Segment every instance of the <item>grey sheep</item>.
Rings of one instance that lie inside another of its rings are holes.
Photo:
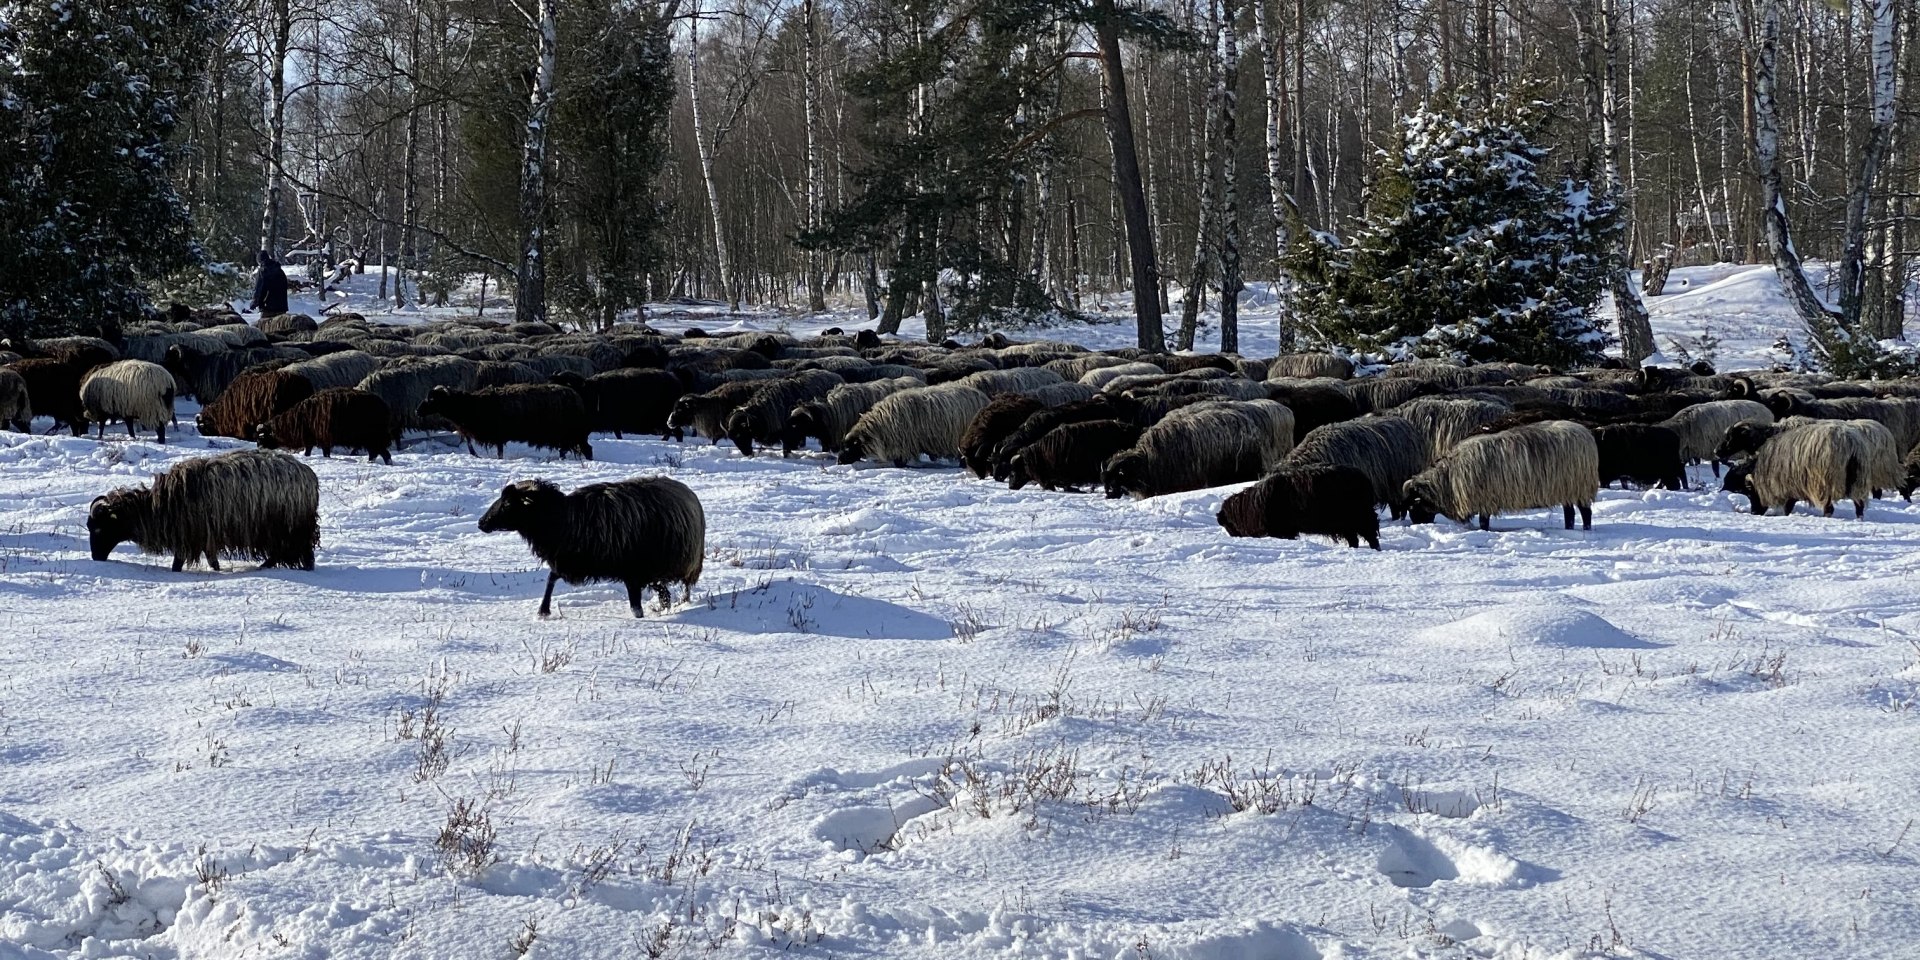
[[[1098,394],[1096,390],[1083,384],[1062,382],[1018,391],[1022,395],[1032,398],[1048,408],[1089,399]]]
[[[923,454],[935,459],[958,459],[961,436],[971,421],[991,401],[985,393],[971,387],[953,383],[897,392],[884,398],[862,416],[845,437],[837,461],[847,465],[866,458],[903,467]]]
[[[441,356],[398,360],[367,376],[356,387],[381,398],[388,406],[392,419],[393,436],[397,442],[406,431],[451,428],[445,420],[421,416],[420,408],[436,386],[463,391],[474,389],[478,375],[478,363],[464,358]]]
[[[1289,378],[1309,379],[1326,377],[1341,380],[1351,379],[1355,365],[1349,359],[1331,354],[1297,353],[1280,355],[1268,363],[1266,379]]]
[[[1294,418],[1287,406],[1268,400],[1242,401],[1209,400],[1179,408],[1145,430],[1135,447],[1115,455],[1103,468],[1103,480],[1109,500],[1127,496],[1140,499],[1255,479],[1278,465],[1294,446]]]
[[[129,540],[148,554],[172,553],[175,573],[203,555],[210,569],[219,570],[220,556],[254,558],[267,567],[284,566],[312,570],[318,541],[318,480],[312,470],[289,456],[251,449],[184,461],[154,478],[153,487],[121,488],[95,499],[89,509],[88,528],[93,560],[105,561],[114,547]]]
[[[1100,367],[1091,370],[1079,377],[1079,382],[1097,389],[1104,389],[1107,384],[1121,377],[1144,376],[1160,377],[1166,375],[1165,369],[1148,362],[1133,361]]]
[[[1768,407],[1777,418],[1795,416],[1837,420],[1870,419],[1880,422],[1890,430],[1901,455],[1920,444],[1920,400],[1904,398],[1839,397],[1820,399],[1811,398],[1797,391],[1776,390],[1763,393]]]
[[[746,403],[765,385],[766,380],[756,379],[724,381],[702,393],[690,393],[680,396],[674,403],[667,420],[668,428],[676,430],[692,429],[716,446],[725,435],[724,422],[733,410]],[[785,371],[775,371],[781,376],[785,376]]]
[[[121,360],[93,370],[82,381],[78,394],[85,417],[97,425],[102,439],[106,423],[112,420],[124,420],[130,437],[134,437],[136,424],[156,431],[158,443],[166,443],[166,425],[174,416],[173,404],[177,388],[173,375],[161,365],[139,360]]]
[[[992,397],[1005,393],[1022,392],[1063,382],[1060,376],[1052,371],[1034,367],[1018,367],[1020,368],[990,370],[974,373],[957,381],[961,385],[970,387]]]
[[[1737,399],[1715,401],[1697,404],[1683,408],[1658,424],[1674,431],[1680,440],[1682,458],[1689,462],[1710,461],[1715,476],[1719,475],[1721,460],[1715,452],[1732,426],[1749,421],[1770,425],[1776,418],[1765,405],[1754,401]]]
[[[1309,432],[1295,447],[1284,462],[1292,467],[1319,464],[1352,467],[1368,479],[1376,504],[1386,504],[1394,520],[1405,514],[1404,487],[1407,482],[1432,464],[1426,437],[1414,423],[1402,416],[1376,416],[1323,425]]]
[[[706,533],[704,510],[697,496],[687,486],[664,476],[589,485],[567,494],[543,479],[508,484],[477,523],[482,532],[512,531],[518,533],[536,556],[551,568],[537,615],[549,617],[554,583],[621,582],[627,587],[630,609],[635,617],[643,617],[644,591],[650,587],[658,591],[663,607],[672,603],[671,584],[682,584],[688,599],[703,570]]]
[[[825,398],[800,404],[788,414],[787,429],[804,438],[810,436],[819,439],[823,451],[838,452],[846,434],[863,414],[885,397],[903,390],[925,387],[924,381],[910,376],[864,382],[843,384],[832,389]]]
[[[1822,515],[1831,517],[1837,501],[1852,500],[1858,519],[1863,517],[1870,490],[1871,459],[1875,457],[1864,432],[1844,421],[1793,418],[1780,424],[1742,423],[1731,430],[1720,448],[1730,456],[1740,450],[1752,450],[1752,458],[1730,473],[1723,489],[1748,496],[1752,513],[1759,516],[1775,506],[1783,507],[1783,515],[1791,514],[1796,501],[1804,500],[1821,508]]]
[[[1591,505],[1598,492],[1598,449],[1592,433],[1585,426],[1565,421],[1546,421],[1464,439],[1444,458],[1406,483],[1402,495],[1415,522],[1430,522],[1436,513],[1462,523],[1477,514],[1481,530],[1489,529],[1492,515],[1506,511],[1562,505],[1566,529],[1572,529],[1575,509],[1581,514],[1583,529],[1591,530]]]
[[[337,388],[355,387],[381,367],[381,359],[360,350],[345,350],[308,360],[294,363],[285,368],[289,373],[305,377],[316,391]]]
[[[1511,413],[1512,409],[1505,403],[1489,400],[1447,397],[1420,397],[1392,408],[1391,414],[1410,420],[1419,430],[1428,445],[1428,455],[1433,461],[1443,457],[1461,441],[1477,432],[1483,427]]]

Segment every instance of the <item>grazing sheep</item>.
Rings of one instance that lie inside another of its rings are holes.
[[[1731,429],[1720,448],[1728,458],[1741,451],[1753,451],[1737,478],[1730,475],[1723,489],[1749,496],[1751,513],[1761,516],[1774,506],[1782,506],[1784,515],[1790,515],[1797,501],[1804,500],[1821,508],[1823,516],[1832,516],[1835,503],[1841,500],[1853,500],[1857,518],[1862,518],[1869,495],[1870,471],[1875,454],[1863,439],[1865,434],[1847,422],[1795,418],[1778,424],[1742,423]]]
[[[290,409],[296,404],[314,395],[314,388],[306,378],[281,368],[266,370],[255,369],[242,374],[194,419],[201,436],[221,436],[253,441],[255,427]]]
[[[1387,505],[1396,521],[1405,513],[1403,490],[1406,482],[1432,464],[1426,438],[1414,423],[1404,417],[1377,415],[1359,419],[1320,426],[1307,434],[1286,458],[1285,465],[1298,467],[1319,464],[1351,467],[1368,479],[1375,503]]]
[[[308,360],[294,363],[284,368],[288,373],[300,376],[308,380],[316,392],[328,389],[355,387],[380,368],[381,360],[357,348],[330,353]]]
[[[1120,358],[1105,354],[1096,354],[1088,353],[1052,360],[1043,365],[1045,369],[1052,370],[1064,380],[1076,382],[1093,370],[1118,366],[1128,362]]]
[[[1880,422],[1890,430],[1901,455],[1920,444],[1920,400],[1904,398],[1842,397],[1815,399],[1802,396],[1797,391],[1778,390],[1765,393],[1767,405],[1776,418],[1794,416],[1838,420],[1868,419]]]
[[[1288,406],[1295,414],[1296,442],[1314,429],[1322,425],[1354,419],[1361,414],[1360,408],[1339,380],[1323,379],[1313,380],[1283,379],[1263,381],[1268,398]]]
[[[200,331],[201,335],[216,338],[232,349],[239,349],[267,345],[269,341],[266,332],[237,320],[235,322],[206,327]]]
[[[1225,499],[1215,518],[1232,537],[1275,537],[1296,540],[1302,533],[1327,536],[1357,549],[1362,539],[1379,551],[1379,520],[1374,508],[1374,497],[1368,493],[1368,477],[1352,467],[1324,464],[1286,464],[1254,485]]]
[[[725,437],[724,425],[726,418],[733,410],[749,401],[765,385],[763,381],[749,380],[726,381],[703,393],[688,393],[678,398],[668,416],[667,425],[676,430],[692,429],[716,445]]]
[[[1802,417],[1789,417],[1768,425],[1744,423],[1730,430],[1727,438],[1716,452],[1724,459],[1755,454],[1768,438],[1783,430],[1812,424],[1837,423],[1845,427],[1863,472],[1862,479],[1875,499],[1884,491],[1898,489],[1906,474],[1895,436],[1883,423],[1872,419],[1830,420]]]
[[[1680,437],[1672,430],[1663,426],[1643,424],[1609,424],[1593,428],[1598,454],[1599,483],[1602,488],[1609,488],[1614,481],[1631,482],[1650,487],[1658,485],[1670,490],[1686,489],[1685,462],[1681,455]]]
[[[1004,393],[1025,391],[1064,382],[1059,375],[1043,368],[1033,367],[1020,367],[1012,369],[998,369],[978,372],[960,379],[957,383],[976,389],[992,398]]]
[[[88,422],[79,397],[79,387],[86,370],[73,362],[47,358],[31,358],[14,362],[10,368],[26,382],[28,397],[34,401],[36,415],[52,417],[56,426],[64,425],[69,427],[73,436],[82,436]]]
[[[297,333],[318,331],[318,324],[311,316],[297,313],[288,313],[262,318],[258,323],[257,329],[263,333],[271,335],[287,335]]]
[[[558,384],[526,384],[464,392],[436,385],[418,410],[421,417],[440,416],[452,423],[472,454],[477,455],[473,443],[496,447],[497,457],[503,459],[506,442],[521,442],[531,446],[558,450],[563,460],[568,451],[578,452],[583,459],[592,460],[586,409],[579,392]]]
[[[595,431],[611,431],[618,440],[627,432],[660,435],[662,440],[684,440],[684,432],[667,424],[674,405],[685,392],[685,386],[676,375],[657,369],[621,369],[585,378],[570,373],[554,374],[551,381],[579,390],[586,408],[591,429]]]
[[[316,446],[329,458],[334,447],[366,450],[370,462],[378,458],[390,466],[392,437],[389,411],[385,402],[373,394],[353,388],[329,388],[298,402],[289,409],[252,428],[255,441],[262,449],[302,448],[308,456]]]
[[[1046,405],[1035,399],[1018,393],[1009,393],[996,397],[969,421],[960,439],[959,454],[965,468],[975,476],[984,478],[990,475],[992,453],[1006,438]]]
[[[1409,377],[1388,378],[1384,377],[1371,377],[1348,382],[1347,388],[1362,413],[1377,412],[1392,410],[1418,397],[1427,396],[1442,392],[1442,388],[1430,382]]]
[[[1155,389],[1165,384],[1181,381],[1192,381],[1234,378],[1232,373],[1212,367],[1201,367],[1178,373],[1157,373],[1115,376],[1100,386],[1101,392],[1120,395],[1147,389]]]
[[[1197,379],[1178,377],[1150,386],[1132,388],[1124,391],[1123,395],[1136,398],[1151,395],[1172,396],[1202,394],[1221,399],[1248,400],[1271,399],[1269,389],[1263,382],[1243,379],[1236,377],[1227,378]]]
[[[93,560],[105,561],[114,547],[129,540],[148,554],[172,553],[174,572],[202,557],[217,572],[221,555],[259,560],[264,567],[283,566],[312,570],[318,541],[318,480],[312,470],[291,457],[261,450],[239,450],[220,455],[183,461],[155,478],[151,488],[121,488],[93,500],[87,521]]]
[[[275,361],[296,362],[310,360],[309,356],[296,348],[286,346],[229,348],[223,344],[210,350],[203,350],[194,345],[176,343],[166,348],[162,364],[175,375],[181,396],[191,396],[204,406],[213,402],[239,375],[255,365]]]
[[[1090,398],[1040,410],[1034,413],[998,443],[989,453],[988,464],[991,475],[995,480],[1006,481],[1010,480],[1010,461],[1015,454],[1059,427],[1074,423],[1115,418],[1128,419],[1124,410],[1114,402],[1116,398],[1099,394]]]
[[[482,360],[477,362],[475,388],[480,389],[518,384],[554,382],[549,375],[524,362],[516,361],[494,361]]]
[[[834,388],[845,383],[839,375],[824,370],[810,370],[779,380],[766,383],[742,405],[731,411],[723,422],[723,430],[745,456],[752,456],[754,443],[769,444],[779,441],[783,457],[790,457],[794,450],[804,447],[805,434],[795,434],[788,429],[790,414],[797,405],[824,397]]]
[[[1901,465],[1901,472],[1902,478],[1896,486],[1905,501],[1911,502],[1913,493],[1916,489],[1920,489],[1920,447],[1916,447],[1906,455]]]
[[[1419,397],[1392,408],[1391,414],[1410,420],[1427,440],[1429,457],[1436,461],[1447,454],[1462,440],[1511,412],[1511,407],[1495,401],[1448,397]]]
[[[1118,364],[1094,368],[1081,376],[1078,382],[1102,391],[1107,384],[1121,377],[1150,376],[1158,377],[1166,375],[1166,371],[1154,364],[1146,362],[1128,362],[1124,361]]]
[[[991,402],[985,393],[971,387],[951,383],[894,393],[880,400],[848,431],[837,459],[843,465],[869,459],[904,467],[923,453],[933,459],[957,459],[961,437],[970,421]]]
[[[630,608],[635,617],[643,617],[644,593],[650,587],[658,591],[663,607],[672,603],[671,584],[682,583],[687,600],[703,569],[706,533],[704,511],[698,497],[682,483],[663,476],[589,485],[567,494],[544,479],[508,484],[477,523],[481,532],[514,531],[551,570],[537,615],[549,617],[554,583],[621,582],[627,587]]]
[[[478,363],[464,358],[440,356],[397,360],[367,376],[356,386],[381,398],[388,406],[396,442],[409,430],[443,429],[451,426],[443,420],[423,418],[418,411],[435,387],[466,391],[475,388],[478,374]]]
[[[1101,482],[1103,467],[1114,455],[1135,445],[1143,432],[1141,427],[1129,421],[1105,419],[1071,423],[1056,428],[1012,455],[1008,462],[1006,479],[1011,490],[1020,490],[1029,482],[1037,482],[1047,491],[1060,489],[1078,493],[1081,487]]]
[[[1725,438],[1729,429],[1745,420],[1769,425],[1776,418],[1766,406],[1752,400],[1721,400],[1690,405],[1658,424],[1674,431],[1680,440],[1682,458],[1689,462],[1710,461],[1715,476],[1719,475],[1722,460],[1716,455],[1716,450]]]
[[[0,347],[28,359],[54,359],[76,365],[83,371],[122,359],[124,354],[118,348],[102,338],[83,336],[69,336],[34,340],[14,340],[0,341]]]
[[[925,387],[925,381],[912,376],[863,382],[847,383],[833,388],[825,398],[800,404],[788,415],[787,430],[796,437],[817,437],[824,452],[839,452],[846,434],[863,414],[885,397],[903,390]]]
[[[1293,415],[1285,406],[1268,400],[1242,401],[1211,400],[1178,409],[1146,429],[1135,446],[1112,457],[1102,472],[1108,499],[1130,496],[1138,499],[1250,480],[1272,470],[1294,447]]]
[[[98,425],[99,437],[104,438],[105,423],[115,419],[125,421],[130,437],[134,437],[136,424],[156,431],[158,443],[166,443],[166,424],[172,419],[176,385],[173,375],[160,365],[138,360],[122,360],[95,369],[81,382],[79,396],[85,418]]]
[[[1571,529],[1577,507],[1585,529],[1591,530],[1591,505],[1598,492],[1598,450],[1591,431],[1578,424],[1559,420],[1521,426],[1504,432],[1470,437],[1460,442],[1447,456],[1406,483],[1402,495],[1415,522],[1430,522],[1436,513],[1462,523],[1477,513],[1482,531],[1490,528],[1491,515],[1504,511],[1562,505],[1566,529]]]
[[[31,421],[33,417],[31,398],[25,378],[12,369],[0,366],[0,425],[12,425],[18,432],[31,433]]]
[[[1100,392],[1080,383],[1059,382],[1020,391],[1021,395],[1037,400],[1045,406],[1050,407],[1086,400],[1091,398]]]
[[[1329,354],[1297,353],[1278,356],[1269,362],[1266,379],[1287,378],[1309,379],[1326,377],[1341,380],[1351,379],[1355,365],[1347,358]]]

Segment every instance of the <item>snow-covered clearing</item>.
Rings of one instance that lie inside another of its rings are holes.
[[[1137,502],[1007,489],[948,468],[842,468],[821,455],[746,460],[730,448],[595,436],[596,462],[559,462],[516,448],[501,462],[430,441],[397,454],[395,467],[310,458],[323,483],[320,569],[175,573],[124,545],[107,564],[88,560],[83,515],[91,497],[232,441],[198,439],[184,404],[179,443],[0,435],[0,957],[616,957],[792,954],[843,957],[1359,958],[1417,956],[1908,957],[1920,938],[1920,717],[1920,507],[1878,500],[1863,521],[1747,516],[1720,492],[1606,492],[1590,533],[1561,530],[1557,509],[1500,518],[1493,531],[1388,524],[1381,553],[1309,542],[1229,540],[1212,520],[1224,489]],[[564,486],[649,473],[672,474],[700,493],[709,514],[709,561],[692,603],[634,621],[617,586],[561,587],[551,621],[533,618],[545,574],[514,535],[480,535],[474,522],[505,482],[542,475]],[[1678,314],[1655,301],[1661,330],[1693,335],[1705,319],[1736,349],[1730,314]],[[1740,291],[1744,348],[1789,325]],[[1694,285],[1692,297],[1747,281],[1743,273]],[[1125,338],[1124,328],[1092,327],[1066,335]]]

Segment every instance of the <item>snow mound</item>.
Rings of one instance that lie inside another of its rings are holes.
[[[1496,607],[1458,620],[1421,631],[1418,637],[1425,642],[1444,645],[1477,646],[1492,644],[1525,644],[1550,647],[1651,649],[1658,646],[1624,631],[1607,620],[1588,611],[1562,604],[1546,605],[1516,604]]]

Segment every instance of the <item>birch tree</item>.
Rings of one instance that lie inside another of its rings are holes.
[[[522,239],[515,303],[515,322],[530,323],[545,322],[547,313],[546,294],[547,253],[545,221],[548,189],[546,171],[548,156],[549,129],[557,64],[557,0],[538,0],[532,23],[537,35],[530,107],[525,129],[519,196],[519,216]]]

